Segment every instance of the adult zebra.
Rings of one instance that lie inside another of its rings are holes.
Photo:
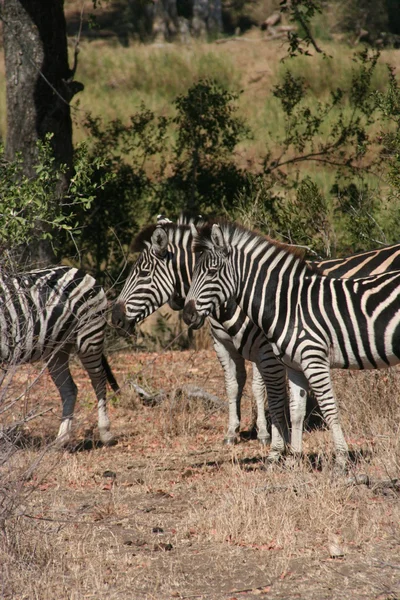
[[[104,290],[91,276],[76,268],[58,266],[15,275],[4,270],[0,270],[0,358],[3,371],[2,381],[8,366],[44,360],[62,399],[62,419],[57,438],[57,444],[63,445],[69,442],[73,415],[77,394],[77,387],[72,378],[69,366],[69,357],[74,348],[89,376],[98,400],[98,424],[101,442],[109,444],[113,439],[106,407],[106,383],[107,379],[115,393],[120,389],[103,352],[107,302]]]
[[[196,263],[191,286],[186,299],[183,320],[195,328],[201,327],[206,317],[219,309],[221,305],[234,299],[249,318],[262,330],[272,346],[275,353],[286,367],[291,381],[304,390],[309,384],[315,395],[324,417],[332,431],[338,465],[344,468],[348,455],[348,448],[339,421],[339,417],[331,383],[330,368],[371,369],[388,367],[400,362],[400,272],[389,272],[365,278],[340,279],[322,275],[287,247],[234,224],[226,223],[203,227],[195,241],[195,250],[202,252]],[[281,415],[273,415],[271,409],[271,418],[274,423]]]
[[[194,258],[192,251],[192,233],[189,227],[165,222],[161,225],[152,225],[144,229],[134,241],[132,249],[141,253],[131,271],[113,309],[113,323],[118,327],[128,330],[172,298],[175,310],[182,308],[192,277]],[[286,400],[285,375],[264,335],[244,314],[233,301],[222,307],[218,318],[214,315],[210,318],[211,331],[216,352],[224,371],[229,407],[229,423],[225,441],[231,442],[235,440],[240,423],[240,400],[246,376],[245,359],[251,360],[256,366],[253,370],[253,392],[257,402],[258,413],[257,418],[258,437],[263,441],[267,439],[264,402],[265,382],[270,396],[278,400],[281,413]],[[390,261],[394,268],[400,268],[400,244],[356,255],[341,261],[322,261],[321,265],[335,271],[341,276],[357,268],[365,274],[370,269],[380,269],[379,262],[387,268]],[[303,388],[291,384],[291,404],[292,444],[295,450],[300,451],[306,399]],[[271,458],[282,453],[284,442],[279,436],[275,436],[270,453]]]

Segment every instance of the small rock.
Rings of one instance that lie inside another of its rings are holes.
[[[163,528],[159,527],[153,527],[152,532],[155,533],[164,533],[164,532]]]
[[[107,478],[116,479],[116,473],[110,470],[107,470],[103,472],[103,477]]]

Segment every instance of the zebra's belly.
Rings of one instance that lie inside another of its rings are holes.
[[[19,343],[14,343],[7,345],[2,344],[0,355],[2,365],[19,365],[36,362],[40,360],[46,360],[58,352],[56,351],[65,345],[56,340],[57,341],[51,342],[47,340],[43,343],[37,343],[32,345],[28,345],[23,342]]]

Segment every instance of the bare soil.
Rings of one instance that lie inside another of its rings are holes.
[[[186,397],[175,390],[191,383],[225,400],[223,374],[212,350],[182,352],[113,354],[109,361],[123,389],[118,399],[110,399],[110,416],[118,444],[105,448],[97,443],[95,398],[87,377],[77,363],[73,371],[79,390],[73,446],[61,452],[49,446],[58,431],[60,408],[57,393],[47,374],[41,376],[7,415],[8,423],[30,413],[50,410],[24,426],[18,449],[1,468],[0,490],[14,502],[0,528],[0,599],[150,599],[195,598],[211,600],[270,599],[400,599],[399,463],[400,370],[360,374],[336,372],[335,381],[344,427],[355,458],[350,474],[368,474],[370,485],[348,485],[348,479],[333,475],[331,435],[321,427],[305,433],[305,458],[301,463],[267,467],[264,462],[266,452],[251,435],[251,404],[249,383],[244,401],[241,443],[231,448],[222,445],[228,411]],[[29,366],[19,369],[6,393],[14,398],[41,369]],[[151,393],[162,389],[168,396],[156,406],[144,406],[129,383],[133,380]]]

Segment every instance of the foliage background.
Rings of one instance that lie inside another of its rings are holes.
[[[34,236],[38,220],[57,226],[53,242],[60,261],[83,266],[107,286],[118,280],[128,257],[130,243],[137,230],[161,212],[175,219],[181,210],[236,219],[282,240],[305,247],[310,257],[342,255],[397,241],[399,216],[399,114],[400,98],[396,68],[399,56],[396,50],[398,25],[391,2],[305,2],[293,4],[301,17],[287,10],[282,23],[295,24],[289,41],[272,39],[259,28],[265,18],[280,7],[272,1],[247,2],[243,0],[223,4],[224,30],[219,39],[209,42],[192,39],[189,43],[139,44],[141,22],[136,11],[145,10],[136,2],[107,3],[90,10],[80,25],[81,4],[72,0],[65,5],[69,33],[75,33],[82,24],[78,75],[86,89],[73,103],[75,158],[73,182],[61,209],[48,201],[57,179],[50,157],[43,146],[35,182],[22,180],[17,186],[18,164],[2,164],[3,228],[0,235],[3,247],[11,252],[16,241]],[[4,109],[4,73],[0,101]],[[358,44],[363,38],[369,45]]]

